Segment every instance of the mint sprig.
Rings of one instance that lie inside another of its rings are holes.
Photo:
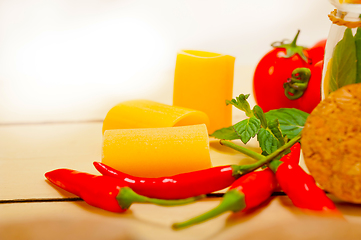
[[[282,146],[287,142],[284,140],[288,138],[284,136],[283,135],[280,129],[280,125],[277,119],[268,122],[268,126],[269,127],[260,129],[260,130],[257,136],[257,140],[262,150],[264,155],[268,155],[275,151],[277,149]]]
[[[256,117],[260,120],[261,124],[261,125],[263,128],[267,128],[267,126],[268,126],[266,117],[262,109],[262,108],[257,105],[255,105],[253,109],[253,113],[255,117]]]
[[[233,127],[236,133],[244,144],[246,144],[251,138],[255,137],[258,132],[260,129],[261,125],[261,121],[257,118],[254,116],[239,122],[234,125]]]
[[[228,140],[232,140],[239,139],[239,136],[234,129],[234,127],[232,126],[224,128],[220,129],[219,129],[212,133],[210,136],[212,136],[218,139]]]
[[[278,149],[279,145],[280,145],[278,141],[269,129],[265,129],[261,128],[257,136],[257,140],[263,152],[261,153],[264,155],[268,155]]]
[[[252,110],[247,100],[249,95],[240,94],[238,97],[229,101],[227,99],[226,104],[231,104],[246,113],[247,118],[231,126],[217,130],[211,135],[216,138],[226,140],[232,140],[239,139],[246,145],[251,139],[257,136],[257,139],[264,155],[268,155],[287,143],[289,139],[293,138],[300,133],[306,121],[308,114],[300,110],[291,108],[285,108],[273,110],[270,111],[265,114],[261,108],[256,104]]]
[[[273,121],[277,119],[279,122],[279,124],[282,134],[286,136],[290,139],[295,137],[295,136],[301,132],[305,124],[307,118],[309,114],[298,109],[292,108],[279,108],[281,109],[272,110],[268,111],[265,115],[266,117],[269,121]]]
[[[226,100],[226,105],[228,105],[230,104],[243,111],[246,113],[246,116],[251,117],[254,115],[247,100],[249,98],[250,94],[244,95],[245,94],[240,94],[239,96],[234,99],[230,100]]]

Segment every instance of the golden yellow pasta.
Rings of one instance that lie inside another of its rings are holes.
[[[113,107],[107,114],[103,122],[103,134],[106,130],[115,129],[146,128],[155,128],[164,127],[181,126],[197,124],[204,124],[209,125],[209,120],[207,115],[200,111],[180,107],[172,106],[148,100],[132,100],[123,102]]]
[[[210,125],[208,129],[209,133],[213,133],[215,130],[232,125],[232,106],[226,106],[225,101],[232,99],[233,89],[234,63],[236,59],[232,56],[209,52],[186,50],[178,53],[176,63],[174,82],[173,101],[173,105],[199,110],[206,113],[210,120]]]
[[[198,124],[198,125],[158,128],[118,129],[106,130],[103,136],[102,153],[102,162],[118,170],[135,176],[144,177],[155,177],[166,176],[208,168],[211,167],[208,132],[205,124]]]

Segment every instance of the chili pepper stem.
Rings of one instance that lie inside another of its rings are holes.
[[[269,155],[268,156],[264,156],[260,154],[254,152],[243,147],[226,140],[221,140],[222,144],[223,144],[236,150],[247,155],[248,156],[258,160],[257,162],[253,164],[243,165],[239,165],[237,170],[240,174],[244,174],[252,171],[268,163],[277,157],[289,148],[299,141],[300,141],[302,132],[300,132],[293,138],[288,142]],[[252,154],[248,154],[249,152],[253,152]]]
[[[226,140],[220,140],[220,144],[229,147],[246,155],[257,160],[261,160],[264,159],[264,156],[258,153],[244,147],[238,145]]]
[[[172,228],[177,230],[183,228],[192,226],[192,225],[201,223],[207,220],[215,217],[228,211],[236,212],[240,211],[246,207],[245,198],[244,194],[235,189],[229,191],[225,194],[223,199],[221,203],[215,208],[207,212],[196,217],[195,217],[183,222],[172,224]]]
[[[134,192],[131,188],[127,187],[123,187],[119,192],[116,198],[120,206],[124,209],[128,209],[132,203],[151,203],[164,206],[168,206],[181,205],[193,202],[200,199],[205,197],[205,195],[176,200],[170,200],[151,198],[140,195]]]
[[[283,162],[279,160],[272,160],[269,165],[269,167],[274,173],[276,172],[278,168]]]

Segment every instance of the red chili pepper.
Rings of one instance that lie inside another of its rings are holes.
[[[300,155],[301,147],[299,142],[296,142],[290,149],[290,153],[287,154],[280,159],[280,161],[288,163],[292,163],[299,164]]]
[[[327,196],[324,191],[317,186],[313,177],[305,172],[297,163],[291,161],[287,161],[283,162],[283,158],[280,160],[274,160],[268,165],[275,173],[278,182],[281,188],[287,195],[291,200],[295,206],[301,209],[306,210],[316,211],[324,213],[328,213],[339,214],[339,213],[335,205]]]
[[[264,170],[260,171],[255,171],[247,174],[241,177],[232,184],[230,188],[224,196],[222,202],[215,208],[201,215],[184,222],[178,223],[173,224],[173,228],[176,229],[184,228],[196,224],[203,222],[211,218],[213,218],[227,211],[237,212],[242,211],[246,211],[255,207],[259,205],[270,197],[277,185],[277,182],[275,176],[272,171],[268,168]]]
[[[57,186],[80,197],[90,205],[112,212],[123,212],[127,210],[133,202],[144,203],[152,203],[160,205],[177,205],[189,203],[199,199],[204,196],[200,196],[178,200],[171,200],[153,199],[137,194],[122,181],[106,176],[98,176],[90,174],[69,169],[56,169],[45,174],[45,177],[51,182]]]
[[[143,178],[132,176],[114,169],[102,163],[94,162],[94,166],[101,174],[113,177],[123,181],[124,182],[137,193],[149,197],[165,199],[179,199],[191,197],[209,193],[223,189],[230,186],[234,181],[244,173],[241,169],[243,166],[232,165],[216,167],[211,168],[167,177],[151,178]]]

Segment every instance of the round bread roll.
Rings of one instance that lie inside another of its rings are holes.
[[[323,188],[342,200],[354,203],[361,203],[361,84],[352,84],[341,88],[331,94],[317,106],[309,116],[306,122],[302,135],[302,148],[306,165],[312,175],[315,179]]]

